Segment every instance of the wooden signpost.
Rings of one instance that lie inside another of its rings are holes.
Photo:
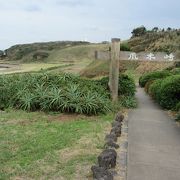
[[[111,49],[111,54],[110,56],[111,60],[110,64],[109,79],[109,85],[111,93],[112,101],[114,102],[118,101],[118,90],[119,74],[119,64],[120,48],[120,39],[114,38],[113,40],[112,38]]]
[[[113,38],[112,37],[111,48],[110,52],[100,52],[96,51],[95,54],[95,59],[100,60],[109,60],[110,58],[109,80],[109,87],[111,92],[111,96],[112,100],[114,103],[118,101],[118,95],[119,77],[119,60],[141,61],[153,61],[162,62],[179,61],[173,53],[167,54],[168,53],[158,52],[154,53],[150,52],[142,52],[138,53],[125,51],[120,51],[120,39],[118,38]]]

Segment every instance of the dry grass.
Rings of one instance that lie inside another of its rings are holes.
[[[138,68],[137,66],[136,71],[140,74],[142,74],[153,71],[166,69],[168,67],[173,65],[173,62],[140,62]]]
[[[15,65],[12,63],[7,64],[11,67],[5,70],[1,71],[0,70],[0,74],[7,74],[16,73],[29,72],[36,71],[45,70],[49,68],[63,66],[66,64],[56,64],[50,63],[52,64],[44,63],[30,63]]]

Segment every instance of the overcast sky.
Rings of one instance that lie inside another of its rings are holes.
[[[157,26],[161,28],[164,27],[180,28],[180,0],[0,0],[0,49],[5,49],[13,45],[18,44],[35,42],[67,40],[87,40],[93,42],[97,42],[111,39],[113,37],[119,37],[122,39],[130,38],[132,29],[139,26],[144,25],[148,28],[151,28]]]

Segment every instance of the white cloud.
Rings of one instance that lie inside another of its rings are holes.
[[[81,40],[85,37],[91,41],[98,41],[109,40],[113,37],[119,37],[122,39],[128,38],[131,34],[132,29],[140,25],[144,25],[151,28],[155,26],[163,27],[169,26],[179,28],[180,24],[180,12],[178,9],[180,4],[179,0],[166,0],[166,3],[162,0],[150,0],[152,1],[144,0],[128,0],[124,1],[116,0],[61,0],[33,0],[29,1],[25,0],[0,0],[0,49],[8,48],[10,46],[18,43],[22,43],[38,41],[65,40]]]
[[[93,1],[78,0],[56,0],[56,4],[60,6],[61,6],[74,7],[72,8],[79,6],[88,6],[93,5]]]

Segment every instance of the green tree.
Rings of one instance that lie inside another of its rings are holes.
[[[1,49],[0,51],[0,56],[1,58],[4,54],[4,53]]]
[[[132,37],[138,37],[143,35],[146,34],[147,31],[145,27],[143,26],[139,26],[141,27],[138,27],[132,30],[134,31],[130,32],[132,33]]]
[[[169,27],[168,26],[167,31],[171,31],[173,29]]]
[[[151,30],[154,32],[158,32],[159,28],[157,27],[155,27]]]

